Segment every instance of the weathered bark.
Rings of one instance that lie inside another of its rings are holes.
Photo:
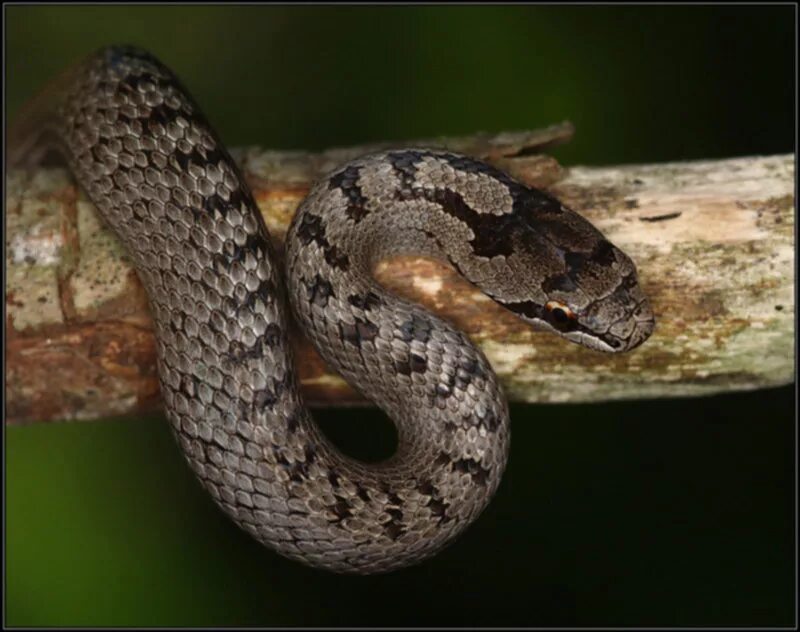
[[[439,146],[484,158],[528,183],[549,190],[592,221],[635,260],[658,320],[654,335],[640,348],[625,355],[603,355],[533,330],[487,298],[441,263],[407,257],[382,264],[377,277],[388,287],[426,305],[462,327],[482,347],[499,374],[511,401],[566,402],[695,395],[784,384],[793,381],[794,325],[793,155],[653,165],[563,169],[552,159],[536,153],[571,136],[568,123],[539,131],[397,144]],[[92,207],[63,168],[13,172],[7,175],[7,322],[6,413],[10,422],[95,418],[150,410],[159,407],[154,341],[144,293],[117,240],[104,228]],[[294,211],[315,178],[342,161],[377,147],[373,146],[314,153],[274,152],[253,148],[235,151],[278,247]],[[298,367],[307,400],[316,405],[351,405],[365,402],[338,377],[330,372],[306,342],[295,335]]]

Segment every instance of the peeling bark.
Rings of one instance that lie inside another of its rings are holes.
[[[389,288],[427,306],[465,330],[485,351],[513,402],[581,402],[633,398],[689,396],[780,385],[794,381],[794,155],[666,164],[564,169],[539,151],[572,136],[572,126],[564,124],[538,131],[418,141],[390,146],[438,146],[486,159],[529,184],[547,189],[593,222],[634,259],[657,318],[656,332],[641,348],[624,355],[599,354],[532,329],[486,297],[441,263],[419,258],[397,258],[380,265],[377,279]],[[123,250],[64,169],[12,171],[7,175],[6,248],[7,420],[12,423],[108,417],[157,409],[160,405],[152,327],[143,290]],[[278,249],[295,209],[315,179],[344,160],[390,144],[319,153],[265,151],[254,147],[235,151]],[[293,336],[302,387],[311,405],[354,405],[367,403],[325,365],[301,335]]]

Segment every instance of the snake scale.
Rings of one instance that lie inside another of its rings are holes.
[[[216,502],[241,528],[285,557],[332,571],[363,574],[391,571],[425,559],[449,543],[479,515],[496,491],[506,464],[510,439],[508,405],[489,362],[464,334],[421,307],[385,291],[371,274],[378,261],[397,254],[417,254],[443,259],[494,300],[534,326],[600,351],[622,352],[640,345],[653,331],[654,319],[631,260],[586,220],[551,197],[476,159],[438,150],[405,149],[372,154],[353,161],[320,179],[298,209],[286,238],[285,274],[271,247],[264,221],[238,168],[190,96],[171,71],[149,53],[133,46],[104,48],[55,80],[13,135],[11,151],[29,159],[44,136],[55,138],[82,188],[125,245],[149,297],[156,333],[159,376],[166,414],[189,465]],[[396,453],[380,463],[363,463],[342,453],[316,426],[301,398],[287,338],[287,293],[296,319],[325,360],[392,419],[399,435]]]

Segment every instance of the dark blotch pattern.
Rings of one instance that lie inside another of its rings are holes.
[[[400,151],[387,154],[386,158],[392,166],[400,179],[400,185],[399,190],[407,195],[413,191],[415,178],[417,169],[416,165],[424,156],[429,155],[424,152],[412,151]]]
[[[496,168],[471,158],[452,154],[438,154],[437,158],[443,159],[455,169],[465,173],[481,173],[489,176],[505,185],[513,201],[513,213],[498,216],[488,213],[479,213],[467,204],[460,193],[447,187],[423,188],[413,186],[418,162],[433,153],[407,151],[389,154],[387,158],[400,176],[401,185],[396,192],[396,197],[403,200],[424,199],[439,204],[444,211],[469,226],[474,235],[471,244],[476,255],[488,258],[499,256],[509,256],[524,238],[544,231],[538,226],[543,214],[554,216],[562,213],[561,202],[542,191],[524,186]]]
[[[568,270],[568,274],[573,278],[585,269],[589,262],[601,267],[607,267],[612,265],[616,260],[612,244],[606,240],[601,238],[591,252],[585,253],[577,251],[567,252],[564,257]]]
[[[277,292],[274,282],[270,279],[265,279],[260,281],[258,286],[254,291],[249,293],[244,302],[243,309],[254,309],[257,301],[260,300],[264,305],[268,305],[275,297]]]
[[[349,258],[345,253],[341,252],[337,246],[331,246],[324,250],[325,260],[331,267],[341,269],[339,270],[346,271],[349,267]]]
[[[378,307],[382,304],[381,300],[376,294],[371,291],[369,291],[363,295],[357,294],[353,294],[348,297],[348,302],[355,307],[365,311],[369,311]]]
[[[323,308],[327,306],[330,298],[335,296],[331,283],[318,274],[312,280],[306,282],[307,294],[307,299],[312,303]]]
[[[277,446],[273,446],[275,457],[278,464],[287,472],[290,481],[297,483],[301,483],[308,478],[308,467],[309,463],[306,461],[291,461],[284,455],[282,450]]]
[[[229,343],[229,349],[225,357],[232,365],[237,365],[243,362],[258,360],[264,357],[265,349],[270,346],[265,338],[261,336],[253,346],[248,346],[239,341],[234,340]]]
[[[361,189],[357,184],[360,173],[360,168],[356,166],[349,166],[330,178],[330,186],[341,190],[348,200],[348,205],[345,212],[347,216],[357,223],[361,221],[370,211],[366,208],[367,199],[363,195]]]
[[[406,532],[406,528],[403,524],[403,513],[401,509],[394,507],[390,507],[386,509],[386,513],[390,516],[390,520],[384,524],[384,532],[389,539],[396,541],[402,534]]]
[[[410,356],[409,364],[412,372],[423,373],[427,370],[427,360],[425,357],[412,353]]]
[[[549,277],[542,282],[542,288],[545,293],[549,294],[558,291],[567,293],[575,291],[578,287],[573,280],[568,274],[560,274]]]
[[[440,525],[449,521],[450,519],[447,515],[447,510],[449,507],[449,503],[442,499],[440,491],[436,487],[430,480],[423,480],[418,483],[417,489],[420,493],[430,497],[426,505],[430,510],[432,515],[437,518],[437,520]]]
[[[349,265],[349,260],[346,254],[340,251],[336,245],[331,245],[326,236],[325,224],[320,216],[309,213],[305,213],[296,234],[303,244],[316,243],[323,251],[326,262],[332,267],[344,270],[348,269]]]
[[[370,342],[374,340],[378,333],[378,327],[370,322],[355,318],[353,324],[342,322],[339,324],[342,339],[355,346],[360,347],[363,341]]]
[[[350,517],[353,515],[352,511],[353,507],[347,499],[339,495],[335,495],[336,501],[332,508],[332,510],[337,519],[330,521],[336,523]]]
[[[411,319],[402,323],[399,327],[400,338],[405,342],[409,342],[416,340],[423,343],[427,343],[430,338],[431,329],[432,329],[430,322],[416,314],[412,314]]]
[[[407,376],[414,372],[419,373],[424,373],[427,368],[427,359],[412,352],[407,359],[396,361],[395,365],[397,373]]]
[[[490,470],[485,468],[476,460],[469,458],[463,458],[453,462],[453,470],[461,472],[468,473],[475,482],[480,485],[485,486],[489,478]]]
[[[307,212],[303,216],[297,232],[298,237],[302,243],[306,245],[312,242],[317,243],[320,247],[325,248],[330,246],[325,235],[325,228],[321,217]]]
[[[268,347],[273,347],[277,346],[280,342],[282,337],[282,331],[280,327],[275,323],[270,323],[267,327],[263,336],[265,343]]]
[[[297,413],[293,413],[287,418],[286,423],[288,432],[293,434],[298,430],[299,426],[299,421]]]

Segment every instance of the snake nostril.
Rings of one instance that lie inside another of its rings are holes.
[[[608,343],[615,351],[622,350],[625,345],[625,341],[615,338],[610,340],[609,339]]]

